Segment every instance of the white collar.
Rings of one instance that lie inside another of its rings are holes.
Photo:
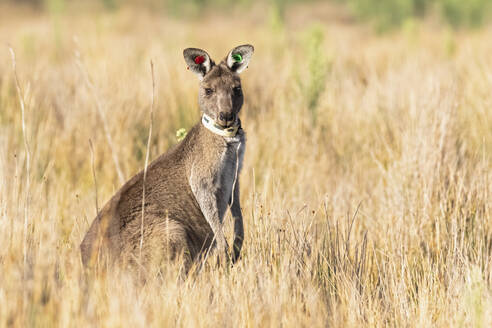
[[[229,127],[223,127],[216,123],[214,120],[204,113],[202,116],[202,123],[207,129],[216,134],[225,137],[235,137],[238,131],[241,126],[239,119],[236,125]]]

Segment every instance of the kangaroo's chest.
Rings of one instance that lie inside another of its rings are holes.
[[[217,160],[212,171],[212,184],[217,196],[223,196],[228,202],[232,192],[233,185],[237,182],[242,166],[244,155],[244,143],[242,142],[228,144],[217,157]]]
[[[190,181],[192,191],[202,211],[206,218],[216,217],[221,221],[233,194],[233,187],[237,186],[244,156],[245,146],[244,138],[236,142],[230,142],[220,148],[216,148],[213,153],[206,153],[202,159],[195,159],[203,165],[194,165],[191,172]]]

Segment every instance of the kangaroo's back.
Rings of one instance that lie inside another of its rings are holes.
[[[175,249],[174,254],[179,249],[189,248],[191,257],[195,257],[200,248],[205,248],[209,246],[212,233],[192,193],[188,180],[190,164],[188,162],[193,160],[190,141],[194,141],[197,127],[194,127],[180,144],[169,152],[162,155],[150,164],[147,170],[145,185],[144,230],[143,242],[146,249],[155,244],[167,239],[174,240],[170,247]],[[88,265],[102,257],[110,256],[111,260],[120,260],[131,263],[134,256],[140,257],[140,245],[142,221],[143,170],[126,182],[102,209],[94,220],[81,245],[82,259],[84,264]],[[153,256],[158,256],[159,249],[144,251],[147,261]]]

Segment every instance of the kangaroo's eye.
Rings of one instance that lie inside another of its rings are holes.
[[[207,95],[211,95],[213,93],[213,89],[211,88],[205,88],[205,94]]]
[[[241,88],[239,85],[238,87],[234,87],[233,90],[233,92],[237,95],[241,93]]]

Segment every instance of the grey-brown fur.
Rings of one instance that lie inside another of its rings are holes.
[[[184,140],[152,162],[147,169],[145,188],[144,231],[142,249],[140,253],[143,177],[143,171],[131,178],[110,200],[97,215],[80,246],[83,264],[90,267],[103,259],[133,265],[147,267],[160,264],[164,258],[174,259],[179,256],[184,257],[186,268],[215,244],[221,256],[227,254],[228,248],[223,230],[223,219],[229,203],[234,221],[234,248],[232,256],[234,261],[238,259],[244,235],[239,196],[239,175],[245,150],[245,134],[241,128],[234,137],[224,137],[213,133],[199,122],[188,133]],[[184,55],[189,68],[200,77],[199,109],[225,127],[237,124],[239,120],[238,116],[243,100],[238,73],[246,67],[253,52],[253,46],[246,45],[234,48],[222,62],[216,66],[206,52],[199,49],[185,49]],[[235,53],[241,53],[243,59],[242,63],[232,62],[231,55]],[[203,56],[207,59],[201,64],[195,64],[195,56]]]

